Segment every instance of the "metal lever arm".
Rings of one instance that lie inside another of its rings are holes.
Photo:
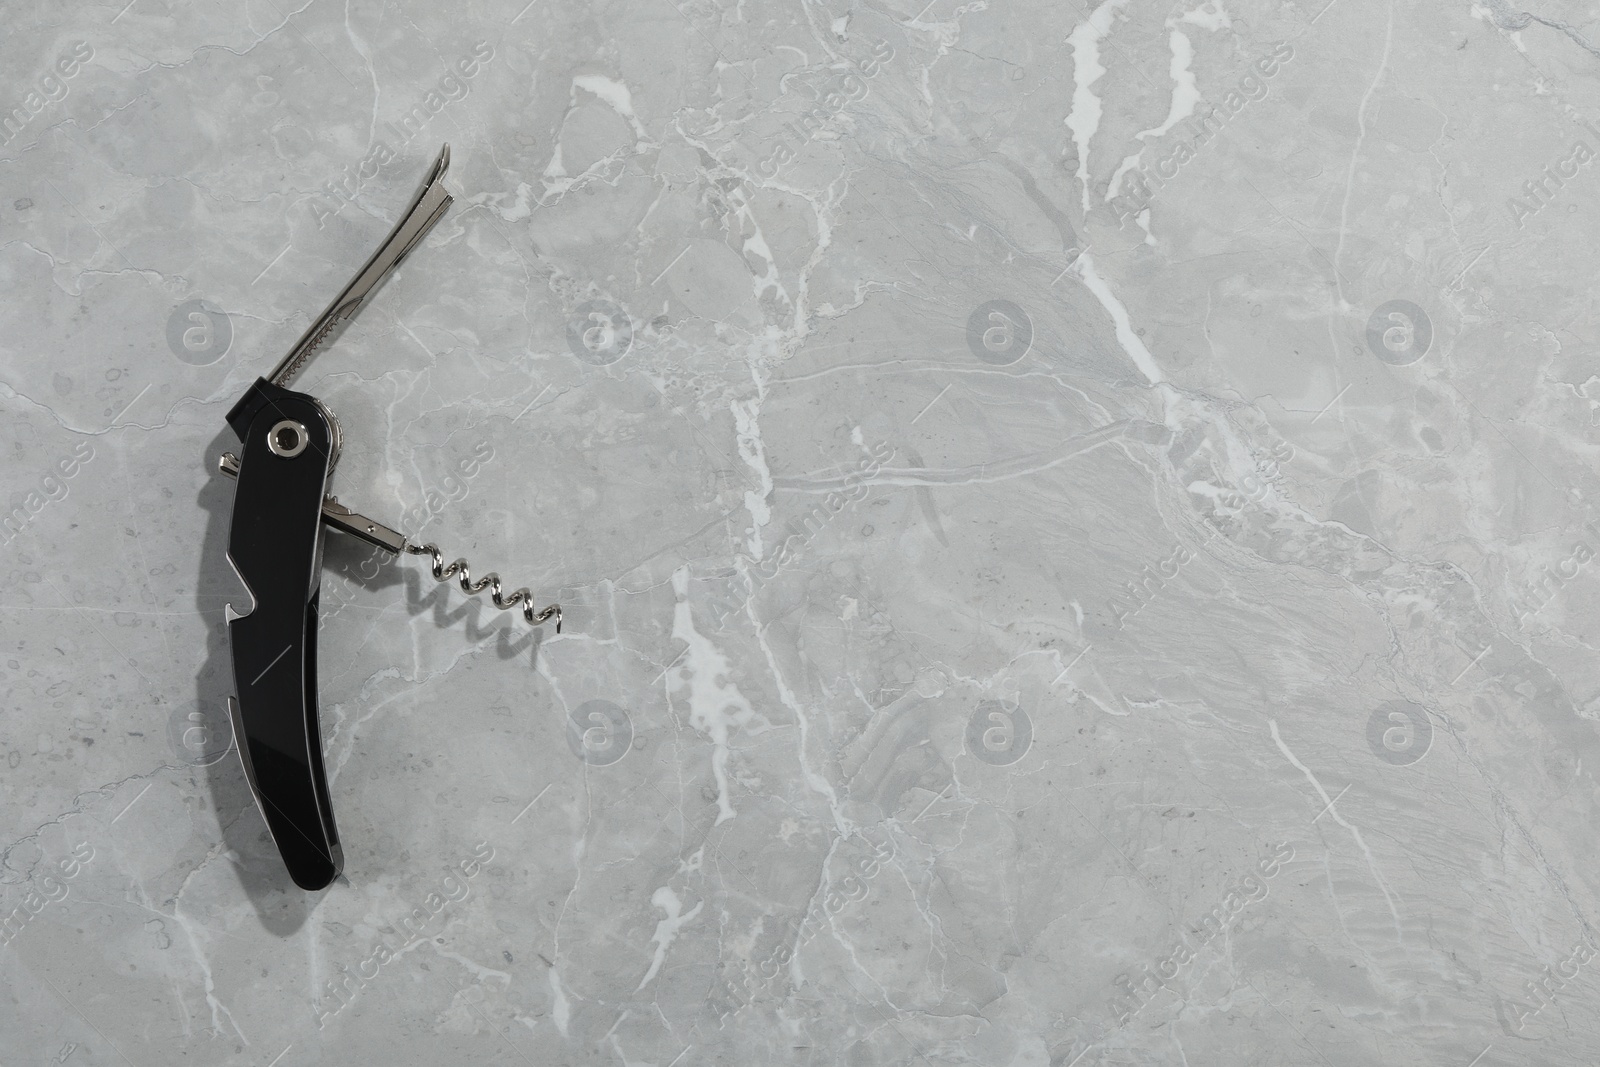
[[[268,376],[270,383],[286,387],[292,377],[339,323],[354,316],[364,302],[393,270],[397,268],[449,207],[453,200],[441,182],[450,162],[449,145],[445,144],[421,186],[386,239],[340,293],[311,325]]]

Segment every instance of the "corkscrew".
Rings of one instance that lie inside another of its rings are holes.
[[[404,534],[347,508],[327,491],[343,437],[334,414],[317,398],[286,385],[341,324],[351,319],[445,213],[453,199],[441,183],[451,157],[446,144],[411,202],[384,242],[267,376],[258,379],[227,414],[227,421],[242,443],[240,454],[223,453],[218,470],[236,481],[227,556],[251,594],[252,607],[246,615],[227,608],[236,694],[227,701],[245,776],[292,880],[307,891],[325,888],[342,871],[343,859],[322,756],[316,664],[316,642],[324,527],[351,536],[388,553],[430,555],[433,576],[442,583],[456,577],[469,596],[488,590],[497,609],[518,607],[529,624],[554,619],[559,634],[562,616],[559,604],[535,612],[532,594],[525,586],[505,595],[497,573],[472,580],[465,558],[445,564],[437,545],[410,543]]]

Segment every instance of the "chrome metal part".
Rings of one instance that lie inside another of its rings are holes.
[[[383,243],[281,360],[268,377],[272,384],[285,387],[292,378],[338,324],[352,317],[364,302],[401,263],[444,213],[453,199],[441,183],[450,161],[449,145],[445,144],[431,169],[408,207]]]
[[[268,433],[267,442],[269,450],[278,457],[289,459],[299,456],[306,448],[309,441],[309,435],[305,426],[297,421],[285,419],[272,426]]]
[[[486,588],[490,589],[493,602],[499,609],[509,609],[521,603],[525,621],[538,625],[554,617],[556,623],[556,633],[561,632],[562,612],[559,605],[551,605],[536,614],[531,591],[526,587],[519,588],[507,596],[503,595],[499,575],[491,573],[474,581],[470,576],[468,561],[460,557],[446,566],[443,562],[443,555],[435,544],[416,545],[407,542],[404,547],[407,553],[432,556],[431,568],[433,576],[441,583],[457,576],[462,590],[470,595],[481,593]]]
[[[406,537],[397,531],[340,505],[336,498],[330,496],[324,499],[321,513],[323,525],[350,535],[393,554],[398,554],[406,545]]]

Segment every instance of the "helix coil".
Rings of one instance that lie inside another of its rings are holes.
[[[551,618],[555,618],[557,634],[561,633],[562,613],[560,605],[550,605],[535,614],[532,593],[527,587],[518,588],[508,596],[503,595],[499,574],[490,573],[476,580],[471,579],[468,561],[464,558],[458,558],[447,565],[443,563],[443,556],[437,546],[431,543],[419,545],[408,543],[404,546],[408,553],[431,556],[431,571],[436,580],[443,582],[457,576],[462,590],[470,595],[477,595],[486,589],[490,589],[493,602],[498,609],[509,609],[521,604],[525,620],[531,624],[541,624]]]

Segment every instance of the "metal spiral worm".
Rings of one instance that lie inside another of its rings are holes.
[[[551,605],[536,614],[531,593],[527,587],[518,588],[508,596],[503,596],[500,578],[496,573],[490,573],[474,581],[470,576],[468,561],[464,558],[459,558],[446,565],[438,547],[431,543],[418,546],[407,542],[404,547],[407,553],[432,556],[431,571],[436,580],[443,582],[459,575],[459,583],[462,590],[471,596],[490,588],[493,602],[499,609],[509,609],[520,603],[525,620],[532,624],[540,624],[553,617],[556,622],[556,633],[561,633],[562,613],[560,605]]]

